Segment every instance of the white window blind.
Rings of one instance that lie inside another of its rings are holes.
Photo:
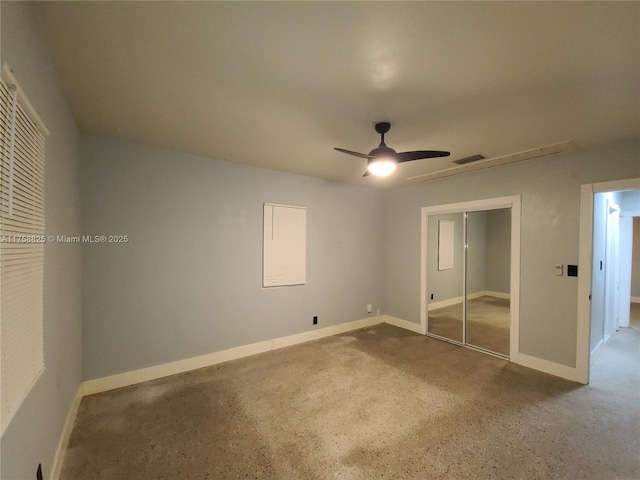
[[[300,207],[268,204],[264,203],[263,253],[263,287],[269,287],[306,284],[306,207]]]
[[[2,434],[44,368],[43,335],[43,291],[44,247],[44,177],[45,137],[46,129],[19,87],[6,65],[0,80],[0,340]]]

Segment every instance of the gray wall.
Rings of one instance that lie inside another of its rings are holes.
[[[420,207],[520,194],[522,199],[521,243],[520,352],[567,366],[575,366],[577,311],[577,277],[554,276],[553,267],[555,263],[578,264],[580,189],[582,184],[636,177],[640,175],[638,164],[640,146],[638,140],[618,142],[610,145],[459,176],[391,190],[385,192],[385,313],[416,323],[420,323]]]
[[[95,137],[83,137],[83,226],[85,235],[128,235],[127,244],[83,244],[83,379],[88,380],[234,347],[366,318],[383,307],[383,196],[380,190],[351,186]],[[262,219],[264,202],[307,206],[307,285],[261,289],[262,259]],[[320,316],[317,328],[312,325],[312,316]],[[366,304],[373,304],[373,313],[366,313]]]
[[[640,210],[640,190],[627,190],[621,191],[619,197],[621,210],[624,212],[634,212],[637,214]]]
[[[42,462],[45,479],[51,475],[52,464],[65,420],[79,386],[81,377],[81,248],[77,245],[47,243],[45,248],[44,291],[44,339],[45,371],[26,399],[8,427],[1,441],[1,476],[3,480],[34,479],[38,463]],[[78,134],[73,120],[68,110],[56,75],[45,48],[38,35],[32,14],[30,3],[14,2],[0,2],[1,14],[1,63],[8,63],[34,106],[51,131],[46,142],[45,191],[46,235],[78,235],[80,230]]]

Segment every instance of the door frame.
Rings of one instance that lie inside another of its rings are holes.
[[[605,310],[604,333],[604,343],[608,340],[619,327],[619,309],[620,295],[619,297],[620,257],[619,247],[620,241],[620,206],[618,205],[609,198],[607,198],[606,203],[607,208],[606,227],[605,254]]]
[[[578,276],[578,298],[576,354],[575,380],[588,385],[590,372],[590,340],[591,318],[591,303],[593,248],[593,231],[594,197],[596,193],[615,191],[640,189],[640,178],[629,179],[581,185],[580,208],[579,251],[579,265],[583,265]]]
[[[630,324],[631,284],[632,274],[633,248],[633,221],[634,215],[626,212],[622,210],[620,216],[620,238],[619,253],[620,257],[619,272],[619,283],[620,287],[619,296],[619,326],[622,328],[628,328]]]
[[[510,196],[484,199],[471,201],[425,207],[421,207],[421,270],[420,293],[420,312],[421,318],[420,331],[423,335],[427,335],[428,305],[428,240],[429,236],[428,223],[428,217],[432,215],[478,211],[505,208],[511,208],[511,241],[510,292],[510,351],[509,360],[518,363],[519,351],[519,315],[520,293],[520,234],[521,212],[521,195]]]

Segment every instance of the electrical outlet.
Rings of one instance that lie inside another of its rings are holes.
[[[317,325],[318,323],[318,316],[314,316],[313,319],[313,325]]]
[[[367,304],[366,309],[367,307],[367,313],[372,313],[373,309],[372,310],[372,306],[371,304]]]
[[[42,467],[39,463],[36,475],[36,479],[39,480],[43,480]]]

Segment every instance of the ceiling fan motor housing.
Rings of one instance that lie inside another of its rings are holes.
[[[375,158],[369,160],[371,161],[376,158],[385,157],[396,158],[396,151],[393,149],[388,147],[383,145],[384,146],[380,146],[372,150],[368,155]]]
[[[390,129],[390,123],[388,122],[380,122],[375,124],[375,128],[376,132],[380,134],[384,134],[388,132]]]

